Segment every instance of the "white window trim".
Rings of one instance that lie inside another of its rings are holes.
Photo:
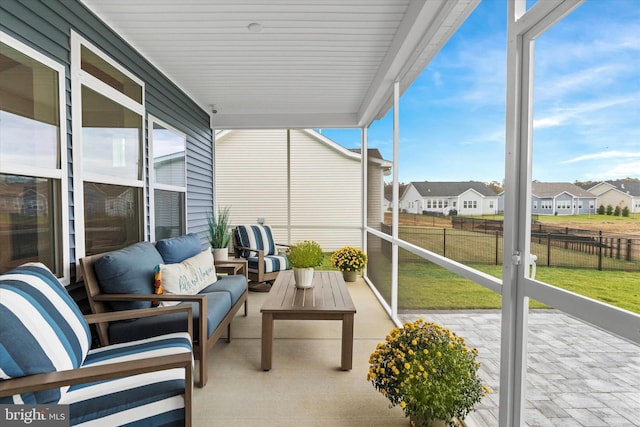
[[[78,260],[86,255],[85,235],[84,188],[85,181],[98,183],[143,188],[142,204],[139,211],[143,217],[141,224],[144,235],[147,228],[147,212],[145,208],[147,193],[145,182],[147,167],[145,150],[144,150],[146,138],[145,131],[145,83],[100,49],[71,29],[70,45],[71,53],[71,84],[72,114],[76,119],[72,121],[73,149],[74,194],[76,217],[75,235],[76,257],[76,266],[80,265]],[[141,179],[132,180],[99,174],[85,173],[83,169],[82,112],[82,86],[86,86],[111,100],[140,115],[142,120],[141,132],[142,130],[142,149],[140,153],[142,165],[142,175]],[[82,44],[119,71],[141,86],[142,94],[142,100],[140,104],[121,92],[115,89],[81,69],[81,48]],[[79,269],[76,276],[80,278]]]
[[[187,138],[185,133],[181,132],[174,127],[151,115],[147,116],[147,125],[149,161],[149,215],[149,225],[151,240],[156,240],[155,233],[155,189],[174,192],[180,192],[184,193],[184,221],[183,225],[185,230],[187,225],[187,184],[186,157],[187,159],[186,142]],[[157,124],[185,138],[185,160],[184,177],[185,187],[158,183],[155,182],[155,169],[153,163],[154,144],[153,135],[153,124]]]
[[[67,286],[70,282],[70,253],[68,183],[67,139],[66,118],[66,90],[65,85],[66,81],[65,66],[1,31],[0,32],[0,42],[13,48],[46,66],[58,73],[59,130],[59,143],[60,167],[55,169],[10,165],[0,165],[0,173],[25,175],[56,179],[60,179],[60,205],[61,225],[60,236],[62,253],[57,255],[61,257],[62,267],[62,276],[59,280]]]

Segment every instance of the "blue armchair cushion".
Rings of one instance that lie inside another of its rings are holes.
[[[139,242],[128,247],[107,253],[95,262],[94,267],[99,284],[104,293],[119,294],[154,294],[154,289],[155,267],[164,261],[151,242]],[[133,301],[129,302],[110,302],[114,310],[125,310],[151,307],[151,301]]]
[[[160,240],[156,242],[155,246],[163,260],[163,264],[170,264],[179,263],[198,254],[202,251],[202,246],[199,237],[194,233],[190,233],[182,236]]]
[[[243,247],[259,250],[263,250],[265,256],[271,255],[275,255],[277,251],[270,226],[264,225],[238,225],[236,229],[236,237],[239,245]],[[241,256],[245,258],[258,256],[258,252],[243,250]]]
[[[79,308],[56,277],[42,263],[28,263],[0,276],[0,380],[78,368],[82,365],[89,351],[91,340],[90,332]],[[27,403],[32,404],[43,404],[56,403],[69,387],[64,387],[44,391],[0,398],[1,404]]]

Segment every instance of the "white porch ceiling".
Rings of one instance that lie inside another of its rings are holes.
[[[478,4],[479,0],[151,0],[83,0],[87,6],[207,111],[214,105],[217,111],[212,120],[214,128],[307,128],[362,127],[383,116],[391,107],[393,81],[399,79],[402,92],[409,86]],[[261,25],[261,32],[252,32],[249,27],[253,22]]]

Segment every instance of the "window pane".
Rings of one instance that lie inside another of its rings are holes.
[[[142,86],[118,70],[106,61],[84,46],[81,46],[81,69],[101,80],[110,86],[126,95],[138,103],[142,103]]]
[[[156,240],[164,238],[173,237],[185,234],[185,194],[183,193],[160,190],[154,190],[155,214],[155,236]]]
[[[142,240],[142,228],[140,220],[141,192],[140,188],[85,182],[84,187],[85,233],[86,254],[89,255],[121,248]]]
[[[186,186],[185,179],[185,150],[186,142],[185,137],[176,133],[157,124],[153,124],[153,150],[155,183],[165,184],[184,187]]]
[[[136,113],[84,86],[82,90],[83,156],[83,170],[86,172],[114,176],[136,180],[141,179],[141,157],[140,153],[142,128],[142,117]]]
[[[43,263],[59,276],[62,274],[61,268],[60,251],[55,249],[60,248],[60,181],[49,179],[0,174],[0,273],[5,272],[26,262],[37,261]]]
[[[0,42],[0,164],[18,164],[48,168],[59,168],[59,115],[58,80],[57,72]]]

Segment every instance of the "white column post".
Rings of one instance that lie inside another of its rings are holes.
[[[361,208],[361,242],[363,250],[367,253],[367,233],[366,229],[368,221],[368,128],[361,128],[361,179],[362,183],[361,190],[362,195],[361,200],[362,207]]]
[[[398,312],[398,247],[397,243],[398,235],[399,213],[399,190],[398,173],[399,141],[399,82],[395,81],[393,87],[393,185],[392,189],[393,199],[392,222],[392,277],[391,300],[392,318],[397,320]]]
[[[526,343],[528,300],[522,288],[523,266],[527,252],[526,236],[528,212],[527,208],[530,197],[530,163],[529,124],[531,112],[530,52],[522,34],[518,33],[515,25],[519,18],[524,15],[526,9],[525,0],[517,0],[508,2],[507,78],[505,160],[505,190],[502,310],[499,423],[500,427],[522,426],[523,419],[526,365]]]

